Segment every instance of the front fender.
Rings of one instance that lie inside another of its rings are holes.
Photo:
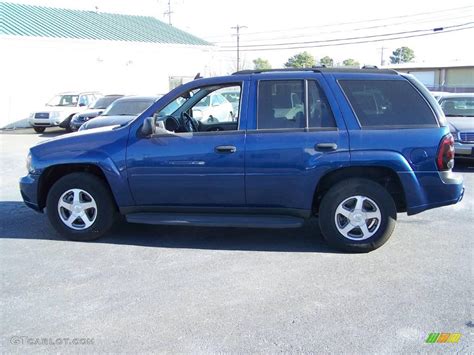
[[[42,175],[48,169],[59,166],[90,165],[97,166],[103,173],[110,187],[118,206],[134,204],[128,184],[125,158],[126,146],[128,135],[128,130],[124,129],[120,129],[115,132],[99,133],[91,135],[84,135],[76,134],[66,135],[61,139],[49,141],[31,148],[32,159],[36,175]]]

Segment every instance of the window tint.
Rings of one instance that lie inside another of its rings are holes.
[[[300,80],[292,81],[260,81],[258,91],[257,128],[260,129],[281,129],[302,128],[306,128],[306,118],[304,104],[304,82]]]
[[[320,87],[318,83],[314,81],[309,81],[308,84],[309,117],[309,127],[318,128],[331,128],[336,127],[336,125],[334,117],[328,101],[323,91]]]
[[[434,115],[430,108],[421,95],[407,81],[401,80],[342,80],[338,82],[348,98],[359,121],[362,127],[390,126],[395,127],[418,126],[437,126]]]

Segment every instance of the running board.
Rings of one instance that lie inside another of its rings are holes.
[[[210,227],[234,227],[257,228],[300,228],[303,224],[305,219],[296,217],[280,215],[258,215],[210,214],[170,213],[143,212],[145,213],[134,213],[125,215],[127,222],[134,223],[160,225],[184,225]]]

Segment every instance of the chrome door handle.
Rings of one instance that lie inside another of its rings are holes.
[[[225,145],[221,145],[223,146],[219,146],[215,147],[215,151],[218,153],[234,153],[238,150],[237,149],[235,146]]]
[[[319,143],[315,145],[315,149],[317,150],[324,151],[330,151],[337,150],[337,144],[335,143]]]

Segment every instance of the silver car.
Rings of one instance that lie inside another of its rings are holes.
[[[439,97],[438,101],[445,115],[448,122],[455,141],[455,156],[458,158],[463,158],[474,159],[474,93],[452,94],[446,93]]]

